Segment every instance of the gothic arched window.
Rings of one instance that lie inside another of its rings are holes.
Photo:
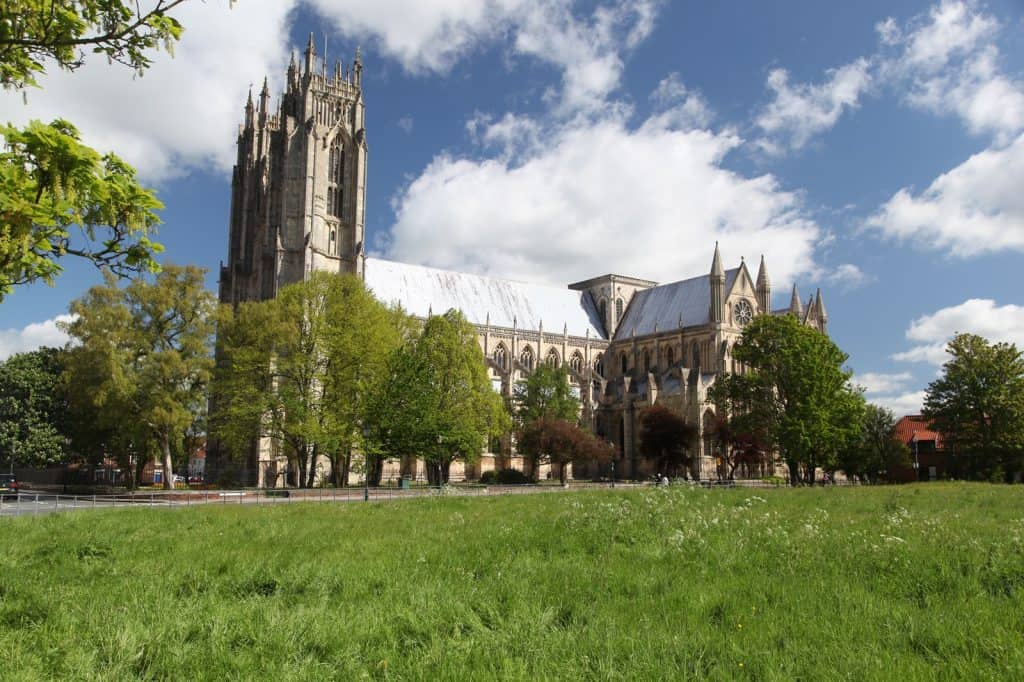
[[[651,358],[649,350],[645,350],[643,356],[643,362],[644,370],[645,374],[650,372],[651,366]]]
[[[700,370],[700,363],[701,355],[698,343],[694,343],[693,348],[693,368]]]
[[[627,374],[628,370],[628,360],[626,354],[622,353],[620,357],[621,370],[623,375]]]
[[[534,355],[530,346],[526,346],[522,351],[520,355],[520,363],[526,370],[531,371],[534,366]]]
[[[669,366],[673,365],[675,361],[674,358],[674,348],[670,346],[666,350],[667,363]]]
[[[599,375],[603,377],[604,375],[603,358],[603,354],[598,354],[594,361],[594,371]]]
[[[579,351],[575,351],[570,359],[570,366],[575,373],[581,374],[583,370],[584,363],[584,359],[582,355]]]
[[[493,354],[493,359],[496,366],[502,370],[507,370],[508,354],[504,344],[499,344]]]
[[[602,298],[599,303],[599,313],[602,325],[606,325],[608,321],[607,318],[607,299]]]
[[[560,366],[560,360],[558,352],[553,348],[551,348],[548,353],[546,357],[546,364],[556,368]]]
[[[616,323],[620,322],[624,311],[624,304],[623,299],[620,298],[615,301],[616,313]]]
[[[341,146],[336,143],[331,146],[329,153],[327,181],[327,211],[329,215],[336,217],[342,217],[343,197],[344,162],[344,152]]]

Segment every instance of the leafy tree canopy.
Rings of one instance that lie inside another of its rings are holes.
[[[112,153],[102,155],[84,144],[72,123],[58,119],[49,124],[33,121],[23,128],[0,126],[6,150],[0,155],[0,302],[16,286],[42,279],[50,285],[62,269],[61,258],[80,256],[123,277],[159,269],[154,257],[163,248],[148,237],[159,222],[156,211],[162,208],[154,193],[138,184],[134,169]],[[142,73],[151,63],[151,52],[162,48],[170,52],[182,33],[182,25],[167,13],[186,0],[150,0],[142,4],[120,0],[5,0],[0,18],[0,86],[10,90],[39,86],[37,79],[50,64],[72,71],[83,65],[87,49]]]
[[[575,421],[578,417],[581,403],[572,393],[568,378],[568,372],[564,366],[556,367],[547,363],[542,363],[515,385],[513,397],[517,419],[522,423],[528,423],[540,419],[555,419]]]
[[[16,355],[0,363],[0,452],[5,459],[13,459],[15,466],[38,466],[62,461],[66,455],[65,412],[58,385],[61,371],[61,351],[51,348],[42,348],[35,351]]]
[[[336,484],[342,482],[352,448],[366,448],[362,427],[369,420],[372,401],[387,377],[389,359],[410,332],[407,316],[399,310],[390,310],[374,298],[358,277],[317,272],[308,280],[284,287],[275,299],[240,304],[232,315],[226,310],[219,337],[221,360],[214,389],[214,427],[218,440],[238,456],[248,454],[257,435],[272,437],[284,447],[284,452],[296,463],[300,485],[314,484],[316,456],[323,455],[331,461]]]
[[[560,465],[559,474],[561,482],[566,484],[569,465],[575,461],[609,461],[614,453],[614,446],[595,436],[571,421],[557,418],[541,417],[527,423],[520,431],[517,444],[519,452],[531,460],[533,479],[538,480],[539,466],[545,463]]]
[[[689,462],[689,451],[697,437],[697,426],[688,423],[679,415],[666,406],[656,404],[643,411],[640,417],[640,451],[645,457],[656,460],[662,473],[676,473]]]
[[[47,63],[52,62],[66,70],[75,70],[84,64],[86,50],[103,55],[108,59],[126,65],[140,73],[150,65],[150,52],[162,48],[172,53],[174,44],[181,36],[184,27],[168,12],[186,0],[159,0],[140,3],[120,0],[4,0],[3,19],[0,23],[0,85],[6,88],[23,88],[37,85],[36,77],[45,72]]]
[[[748,368],[745,373],[718,377],[711,393],[712,401],[729,415],[745,415],[745,430],[763,435],[767,446],[778,449],[789,467],[792,481],[799,480],[801,471],[805,481],[813,482],[815,467],[833,468],[837,452],[858,435],[863,399],[849,384],[851,373],[842,367],[848,357],[825,335],[801,324],[791,315],[765,316],[758,317],[745,327],[740,340],[733,348],[733,357]]]
[[[123,289],[117,286],[113,275],[107,274],[105,285],[94,287],[83,297],[73,302],[70,309],[77,317],[64,328],[78,344],[70,350],[64,376],[70,400],[77,404],[77,410],[91,415],[96,428],[115,434],[113,442],[118,444],[122,461],[135,455],[137,466],[155,452],[162,454],[165,488],[173,485],[172,453],[206,408],[205,389],[212,373],[212,338],[215,327],[216,301],[205,287],[203,268],[168,266],[151,281],[137,279]]]
[[[42,279],[51,284],[62,269],[61,259],[66,256],[82,257],[121,276],[159,269],[153,257],[163,248],[147,236],[160,222],[156,213],[162,206],[153,192],[137,183],[134,169],[111,153],[103,156],[80,142],[78,131],[67,121],[57,120],[49,125],[33,120],[23,129],[0,125],[0,134],[5,138],[6,148],[0,155],[0,302],[15,286]]]
[[[905,467],[911,465],[910,452],[906,445],[895,437],[894,432],[896,420],[891,410],[869,403],[865,407],[860,424],[860,433],[844,449],[840,450],[836,464],[849,477],[873,481],[884,476],[897,467]]]
[[[504,402],[491,386],[474,327],[457,310],[450,310],[443,315],[428,317],[419,336],[393,354],[388,379],[378,400],[372,421],[374,436],[391,455],[412,455],[424,458],[430,483],[447,483],[450,464],[458,458],[470,463],[480,455],[488,437],[504,434],[511,424]]]
[[[933,428],[943,434],[946,445],[967,458],[969,475],[1011,479],[1015,473],[1022,470],[1024,447],[1024,358],[1014,344],[991,343],[982,337],[970,334],[959,334],[946,346],[951,359],[944,364],[941,376],[927,386],[923,415],[932,422]]]

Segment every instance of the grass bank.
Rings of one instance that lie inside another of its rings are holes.
[[[0,526],[0,648],[5,679],[611,679],[703,678],[720,679],[1024,679],[1024,487],[937,484],[907,487],[754,491],[673,489],[602,491],[480,499],[436,498],[387,504],[295,504],[278,506],[83,512],[6,520]]]

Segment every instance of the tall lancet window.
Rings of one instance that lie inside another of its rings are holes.
[[[329,215],[340,218],[342,216],[343,200],[344,156],[343,148],[335,142],[330,148],[328,164],[327,191],[327,211]]]

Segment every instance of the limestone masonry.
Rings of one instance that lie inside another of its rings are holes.
[[[271,298],[285,285],[303,280],[314,270],[357,274],[384,303],[398,303],[419,319],[456,307],[477,327],[479,342],[495,389],[510,397],[513,385],[542,362],[566,366],[583,405],[582,421],[619,447],[618,476],[654,474],[653,464],[644,461],[637,452],[639,413],[656,402],[667,405],[698,426],[701,435],[692,473],[703,478],[715,476],[717,464],[708,430],[715,412],[705,396],[718,373],[742,371],[730,354],[746,323],[759,314],[793,314],[808,325],[827,333],[827,315],[820,290],[803,305],[794,283],[789,307],[771,310],[771,284],[763,256],[754,279],[743,262],[726,271],[715,243],[708,273],[666,284],[615,274],[601,275],[563,288],[503,280],[366,257],[364,245],[367,147],[361,61],[358,50],[351,68],[319,64],[312,35],[300,69],[293,53],[284,94],[272,113],[266,80],[256,105],[249,96],[237,141],[238,155],[233,175],[228,260],[220,272],[220,301],[231,304]],[[523,466],[509,437],[491,447],[474,467],[452,472],[452,477],[474,478],[487,469]],[[272,444],[262,443],[254,449],[252,467],[260,486],[284,484],[288,465],[275,456]],[[419,474],[417,461],[404,461],[385,468],[385,479],[403,473]],[[572,467],[574,477],[587,478],[604,473],[586,465]],[[762,470],[736,473],[757,476],[770,472]]]

